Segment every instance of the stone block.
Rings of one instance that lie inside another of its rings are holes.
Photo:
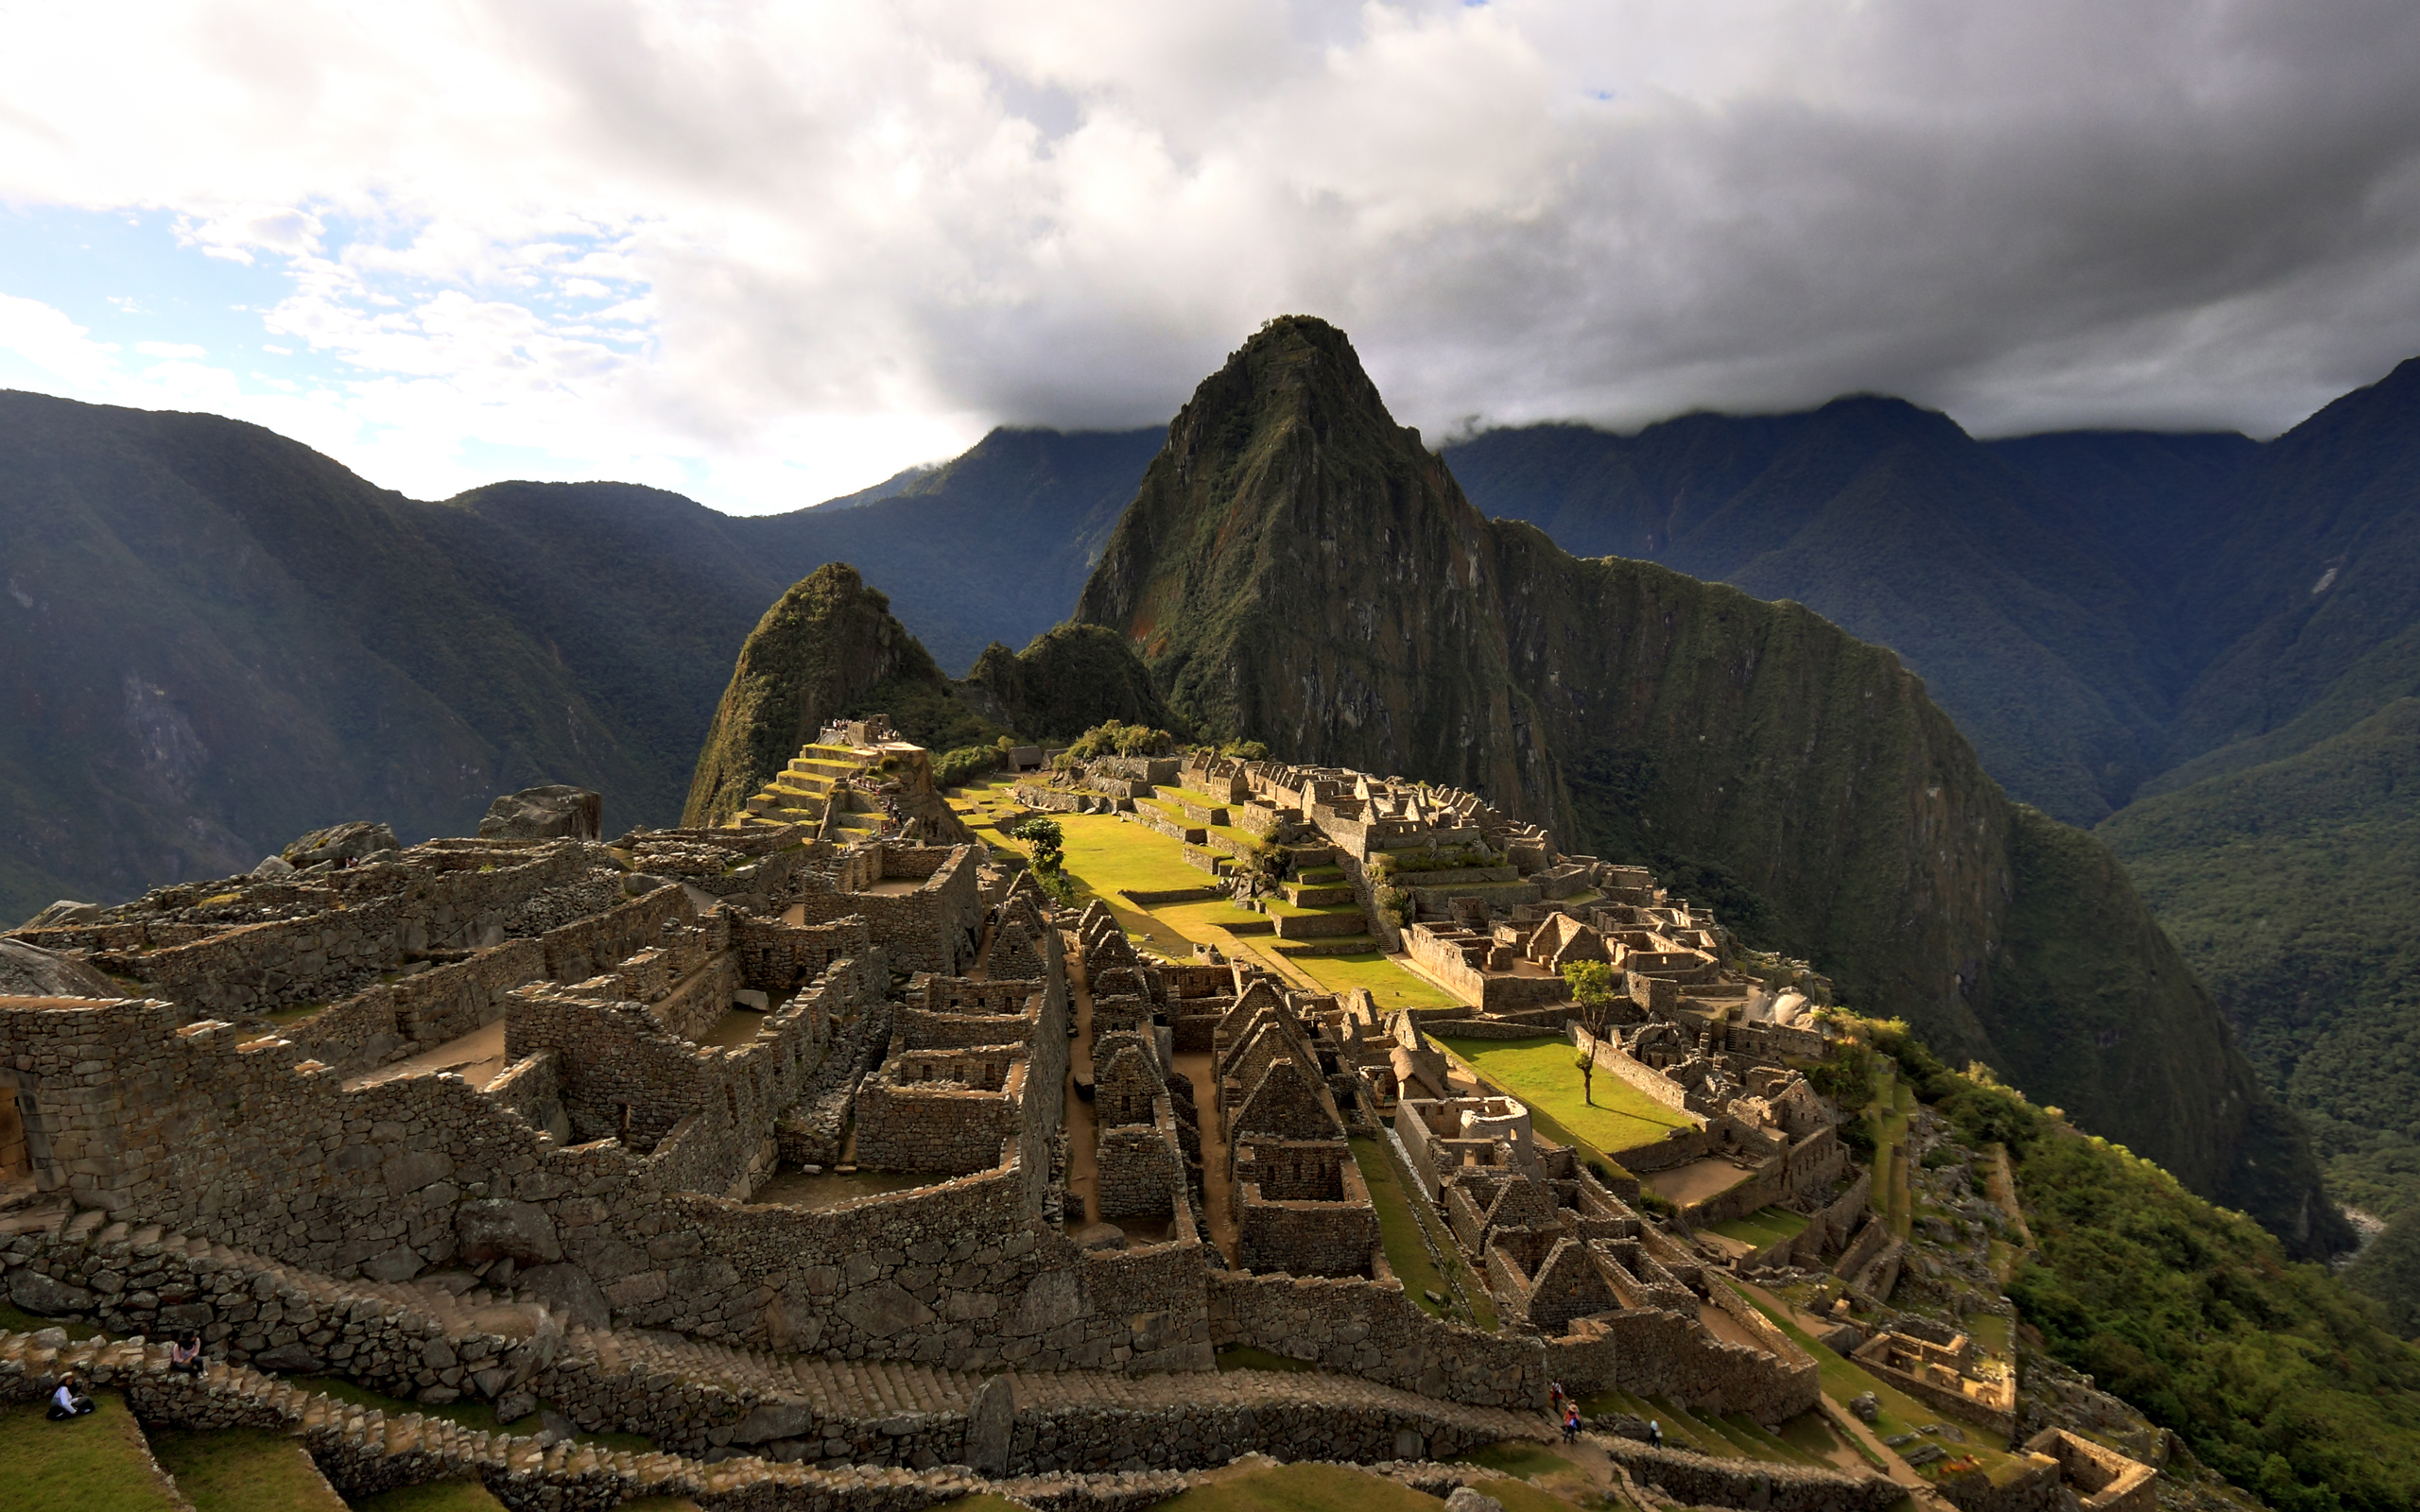
[[[553,1222],[543,1208],[524,1202],[485,1199],[463,1204],[455,1212],[455,1226],[459,1243],[458,1256],[471,1263],[481,1263],[508,1259],[526,1264],[550,1263],[563,1259]]]

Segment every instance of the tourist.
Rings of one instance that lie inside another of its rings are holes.
[[[1564,1400],[1564,1391],[1558,1380],[1550,1383],[1550,1397],[1554,1415],[1559,1418],[1562,1414]]]
[[[201,1343],[197,1332],[188,1331],[182,1337],[172,1344],[168,1366],[169,1371],[199,1375],[203,1369]]]
[[[1651,1420],[1649,1427],[1649,1435],[1648,1441],[1651,1447],[1658,1448],[1663,1447],[1664,1437],[1659,1421]]]
[[[80,1392],[77,1379],[71,1374],[62,1378],[52,1397],[52,1403],[47,1413],[48,1420],[57,1421],[92,1413],[95,1406],[90,1397]]]
[[[1580,1430],[1581,1420],[1575,1404],[1566,1404],[1563,1427],[1563,1435],[1566,1443],[1575,1442]]]

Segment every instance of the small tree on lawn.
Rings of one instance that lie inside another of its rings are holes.
[[[1059,873],[1063,860],[1063,835],[1060,825],[1054,820],[1037,816],[1021,821],[1009,832],[1011,837],[1027,843],[1032,867],[1046,878]]]
[[[1562,971],[1578,1010],[1574,1017],[1584,1037],[1575,1063],[1583,1077],[1583,1100],[1593,1104],[1593,1077],[1595,1043],[1607,1030],[1617,995],[1615,977],[1611,965],[1602,961],[1578,961],[1567,964]]]

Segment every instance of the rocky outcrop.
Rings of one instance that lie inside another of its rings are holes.
[[[0,936],[0,997],[65,998],[117,998],[125,993],[78,959]]]
[[[529,788],[496,798],[480,822],[477,833],[480,838],[514,840],[569,839],[595,840],[602,838],[601,795],[574,786],[555,784]]]
[[[353,821],[311,832],[285,846],[280,853],[280,859],[298,868],[328,861],[356,860],[373,854],[399,849],[399,841],[389,825],[370,821]]]
[[[1651,864],[1757,941],[1814,959],[1861,1010],[1905,1017],[1944,1052],[1988,1060],[2014,1082],[2312,1248],[2325,1247],[2315,1161],[2300,1134],[2258,1084],[2207,997],[2101,846],[2005,799],[1952,724],[1896,659],[1795,604],[1770,604],[1640,561],[1572,558],[1530,525],[1482,518],[1414,432],[1395,425],[1342,333],[1313,318],[1275,319],[1201,385],[1179,417],[1083,593],[1077,618],[1117,630],[1144,657],[1176,713],[1204,736],[1259,738],[1292,760],[1395,772],[1476,790],[1516,817],[1547,825],[1565,850]]]

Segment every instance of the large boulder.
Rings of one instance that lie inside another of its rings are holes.
[[[71,998],[114,999],[129,995],[78,959],[0,936],[0,997]]]
[[[43,909],[25,923],[24,928],[60,927],[101,922],[106,917],[106,912],[100,905],[71,900],[59,900]]]
[[[8,1294],[10,1303],[23,1311],[43,1316],[71,1316],[89,1313],[95,1307],[95,1296],[91,1291],[52,1278],[28,1266],[9,1273]]]
[[[478,827],[478,836],[489,839],[520,840],[567,839],[595,840],[601,838],[601,795],[574,786],[557,784],[529,788],[495,799]]]
[[[286,846],[280,853],[282,859],[300,868],[322,862],[362,858],[381,851],[400,849],[396,835],[387,824],[368,821],[352,821],[309,833]]]

